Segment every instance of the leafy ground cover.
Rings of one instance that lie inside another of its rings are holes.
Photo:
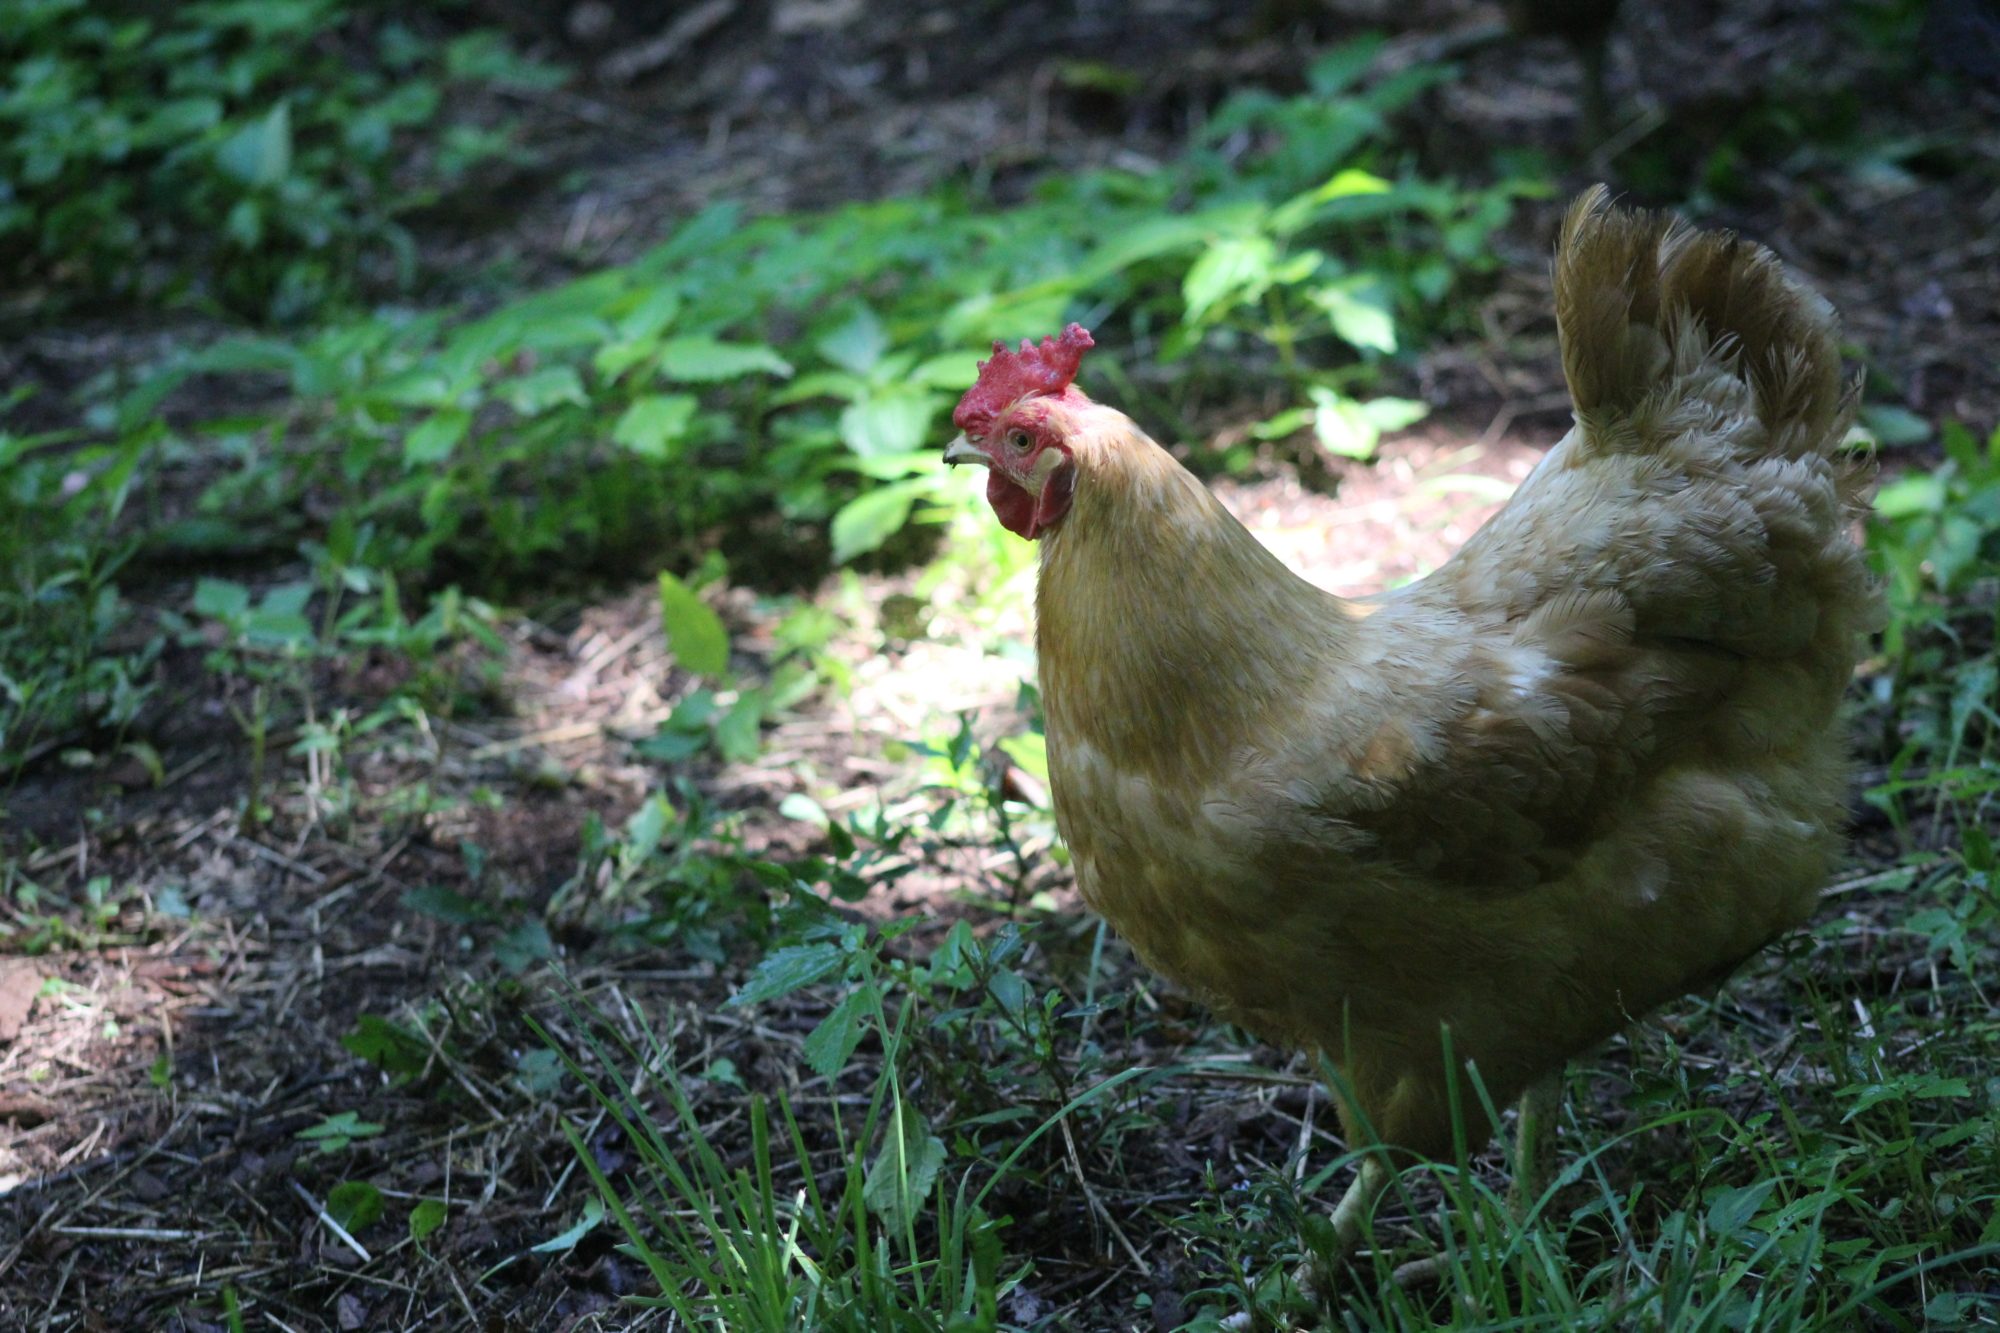
[[[1085,317],[1107,343],[1092,384],[1167,438],[1297,568],[1344,591],[1413,576],[1463,540],[1562,426],[1543,263],[1553,213],[1588,169],[1571,158],[1562,53],[1513,43],[1439,64],[1432,30],[1377,37],[1335,14],[1302,31],[1203,13],[1156,25],[998,24],[975,61],[912,65],[902,12],[716,21],[690,38],[700,76],[614,92],[606,63],[495,7],[412,28],[370,8],[317,4],[61,27],[43,5],[6,123],[129,169],[16,194],[0,228],[52,297],[128,305],[11,339],[0,621],[6,868],[0,991],[0,1310],[25,1327],[1205,1328],[1244,1308],[1277,1327],[1319,1319],[1286,1283],[1348,1167],[1314,1067],[1216,1025],[1080,913],[1049,818],[1026,620],[1030,558],[933,459],[945,413],[985,342]],[[1868,537],[1894,616],[1857,692],[1856,849],[1814,926],[1722,994],[1639,1027],[1573,1071],[1557,1184],[1525,1228],[1503,1221],[1476,1097],[1463,1158],[1410,1174],[1332,1327],[1972,1327],[1999,1317],[2000,1071],[1992,1050],[1994,581],[2000,577],[2000,384],[1985,349],[2000,320],[1981,220],[2000,161],[1970,126],[1992,95],[1929,69],[1913,11],[1858,4],[1815,18],[1772,4],[1702,26],[1670,7],[1631,19],[1613,85],[1631,99],[1611,178],[1776,242],[1848,310],[1886,480]],[[106,149],[133,80],[189,42],[249,64],[192,64],[181,148]],[[376,116],[388,137],[335,172],[312,136]],[[457,216],[495,178],[520,184],[511,234]],[[88,289],[69,276],[107,236],[135,277]],[[1447,1280],[1409,1293],[1384,1280],[1393,1263],[1443,1249]],[[457,117],[453,78],[486,87],[521,124]],[[229,230],[245,199],[330,231]],[[207,291],[215,224],[257,259]],[[54,193],[129,227],[52,222]]]

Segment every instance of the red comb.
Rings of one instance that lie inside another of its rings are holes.
[[[977,383],[964,394],[953,414],[953,424],[970,436],[983,436],[999,414],[1027,396],[1058,394],[1070,386],[1078,371],[1084,351],[1095,345],[1091,333],[1078,324],[1070,323],[1059,337],[1046,337],[1039,346],[1024,338],[1018,352],[1011,352],[999,341],[994,342],[992,358],[980,362]]]

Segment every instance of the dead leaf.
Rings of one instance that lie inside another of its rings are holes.
[[[0,960],[0,1043],[11,1042],[17,1037],[29,1014],[42,985],[42,979],[35,965],[24,959]]]

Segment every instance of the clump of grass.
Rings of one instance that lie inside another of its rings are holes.
[[[998,1165],[951,1164],[947,1148],[902,1081],[917,1005],[892,1006],[884,987],[871,977],[857,987],[859,1020],[879,1039],[881,1050],[860,1096],[796,1093],[753,1094],[726,1127],[698,1110],[686,1092],[678,1056],[651,1028],[614,1028],[602,1011],[570,1012],[583,1049],[536,1027],[636,1153],[636,1167],[616,1181],[599,1165],[591,1145],[573,1125],[564,1125],[573,1150],[659,1292],[637,1302],[669,1308],[689,1326],[771,1333],[797,1329],[855,1330],[900,1329],[984,1333],[1000,1328],[999,1300],[1032,1266],[1003,1258],[1004,1218],[992,1215],[989,1201],[1027,1151],[1069,1117],[1139,1076],[1133,1069],[1095,1083],[1025,1134]]]

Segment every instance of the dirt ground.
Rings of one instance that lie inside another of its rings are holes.
[[[884,629],[902,575],[864,580],[857,627],[837,644],[856,675],[848,698],[805,704],[778,724],[754,765],[663,768],[634,751],[690,684],[670,663],[644,569],[630,588],[538,608],[514,621],[487,712],[450,719],[425,745],[372,752],[355,777],[366,799],[424,783],[447,812],[337,823],[282,795],[270,824],[240,825],[251,765],[226,710],[187,663],[166,662],[172,706],[152,723],[165,778],[37,766],[5,793],[4,845],[26,876],[94,922],[88,934],[0,964],[0,1326],[57,1329],[222,1329],[221,1286],[272,1327],[301,1330],[413,1327],[532,1330],[667,1325],[618,1301],[647,1281],[604,1228],[545,1252],[590,1193],[557,1124],[591,1108],[533,1087],[522,1058],[542,1047],[526,1018],[565,1031],[566,993],[541,963],[509,976],[490,947],[499,927],[407,910],[406,898],[442,886],[540,911],[574,874],[591,817],[614,826],[669,777],[688,779],[767,840],[810,840],[774,807],[807,785],[908,790],[919,780],[890,746],[960,709],[978,710],[987,740],[1007,725],[1023,667],[985,650],[993,635],[1025,633],[1027,606],[975,621],[943,593],[922,635]],[[733,196],[765,209],[813,207],[979,172],[1005,197],[1048,170],[1169,153],[1225,89],[1258,80],[1290,88],[1317,44],[1394,20],[1394,57],[1495,15],[1462,5],[1144,3],[957,7],[780,1],[683,7],[680,37],[603,4],[562,10],[601,77],[523,105],[551,166],[427,227],[432,267],[466,274],[505,256],[551,278],[636,254],[697,204]],[[1469,534],[1565,425],[1545,270],[1557,199],[1521,211],[1480,319],[1487,336],[1432,351],[1410,373],[1435,415],[1369,465],[1323,462],[1304,479],[1286,460],[1216,489],[1291,564],[1331,589],[1364,591],[1432,568]],[[1872,368],[1871,397],[1990,429],[2000,407],[2000,197],[1990,175],[1927,175],[1919,155],[1861,174],[1802,150],[1782,161],[1747,160],[1710,217],[1771,244],[1833,298]],[[1843,59],[1831,4],[1791,0],[1725,6],[1684,1],[1631,12],[1613,42],[1610,90],[1630,139],[1716,140],[1767,79]],[[565,928],[559,911],[551,943],[575,991],[607,1013],[641,1015],[688,1049],[726,1048],[745,1081],[795,1079],[791,1019],[720,1010],[732,983],[711,961]],[[1481,48],[1399,128],[1430,162],[1469,169],[1498,143],[1569,152],[1576,70],[1559,43],[1515,42]],[[1160,1329],[1178,1315],[1176,1248],[1162,1237],[1119,1246],[1075,1192],[1015,1208],[1043,1261],[1009,1317],[1092,1327],[1148,1292]],[[1180,1105],[1114,1216],[1171,1203],[1198,1159],[1238,1172],[1325,1137],[1325,1108],[1302,1075],[1258,1084],[1206,1083]],[[1995,164],[1995,93],[1954,101],[1927,87],[1866,89],[1868,128],[1882,138],[1962,136]],[[323,1217],[334,1187],[366,1177],[396,1200],[445,1198],[449,1220],[420,1246],[394,1227],[343,1237]],[[102,324],[36,331],[0,349],[0,371],[70,386],[122,336]],[[958,915],[991,871],[971,852],[926,863],[876,909]],[[429,1041],[399,1084],[341,1042],[363,1015],[395,1016]],[[1110,61],[1137,74],[1138,94],[1115,100],[1062,92],[1058,61]],[[746,591],[725,608],[752,669],[771,637]],[[366,675],[324,682],[330,700],[380,697]],[[553,39],[539,10],[495,5],[524,34]],[[1043,860],[1036,885],[1073,912],[1060,870]],[[128,355],[199,330],[153,329],[123,344]],[[627,1151],[597,1116],[590,1141],[605,1161]],[[347,1126],[351,1150],[322,1151],[327,1123]],[[171,605],[174,588],[139,588],[137,600]],[[1871,872],[1867,828],[1850,879]],[[1599,174],[1572,156],[1566,187]]]

